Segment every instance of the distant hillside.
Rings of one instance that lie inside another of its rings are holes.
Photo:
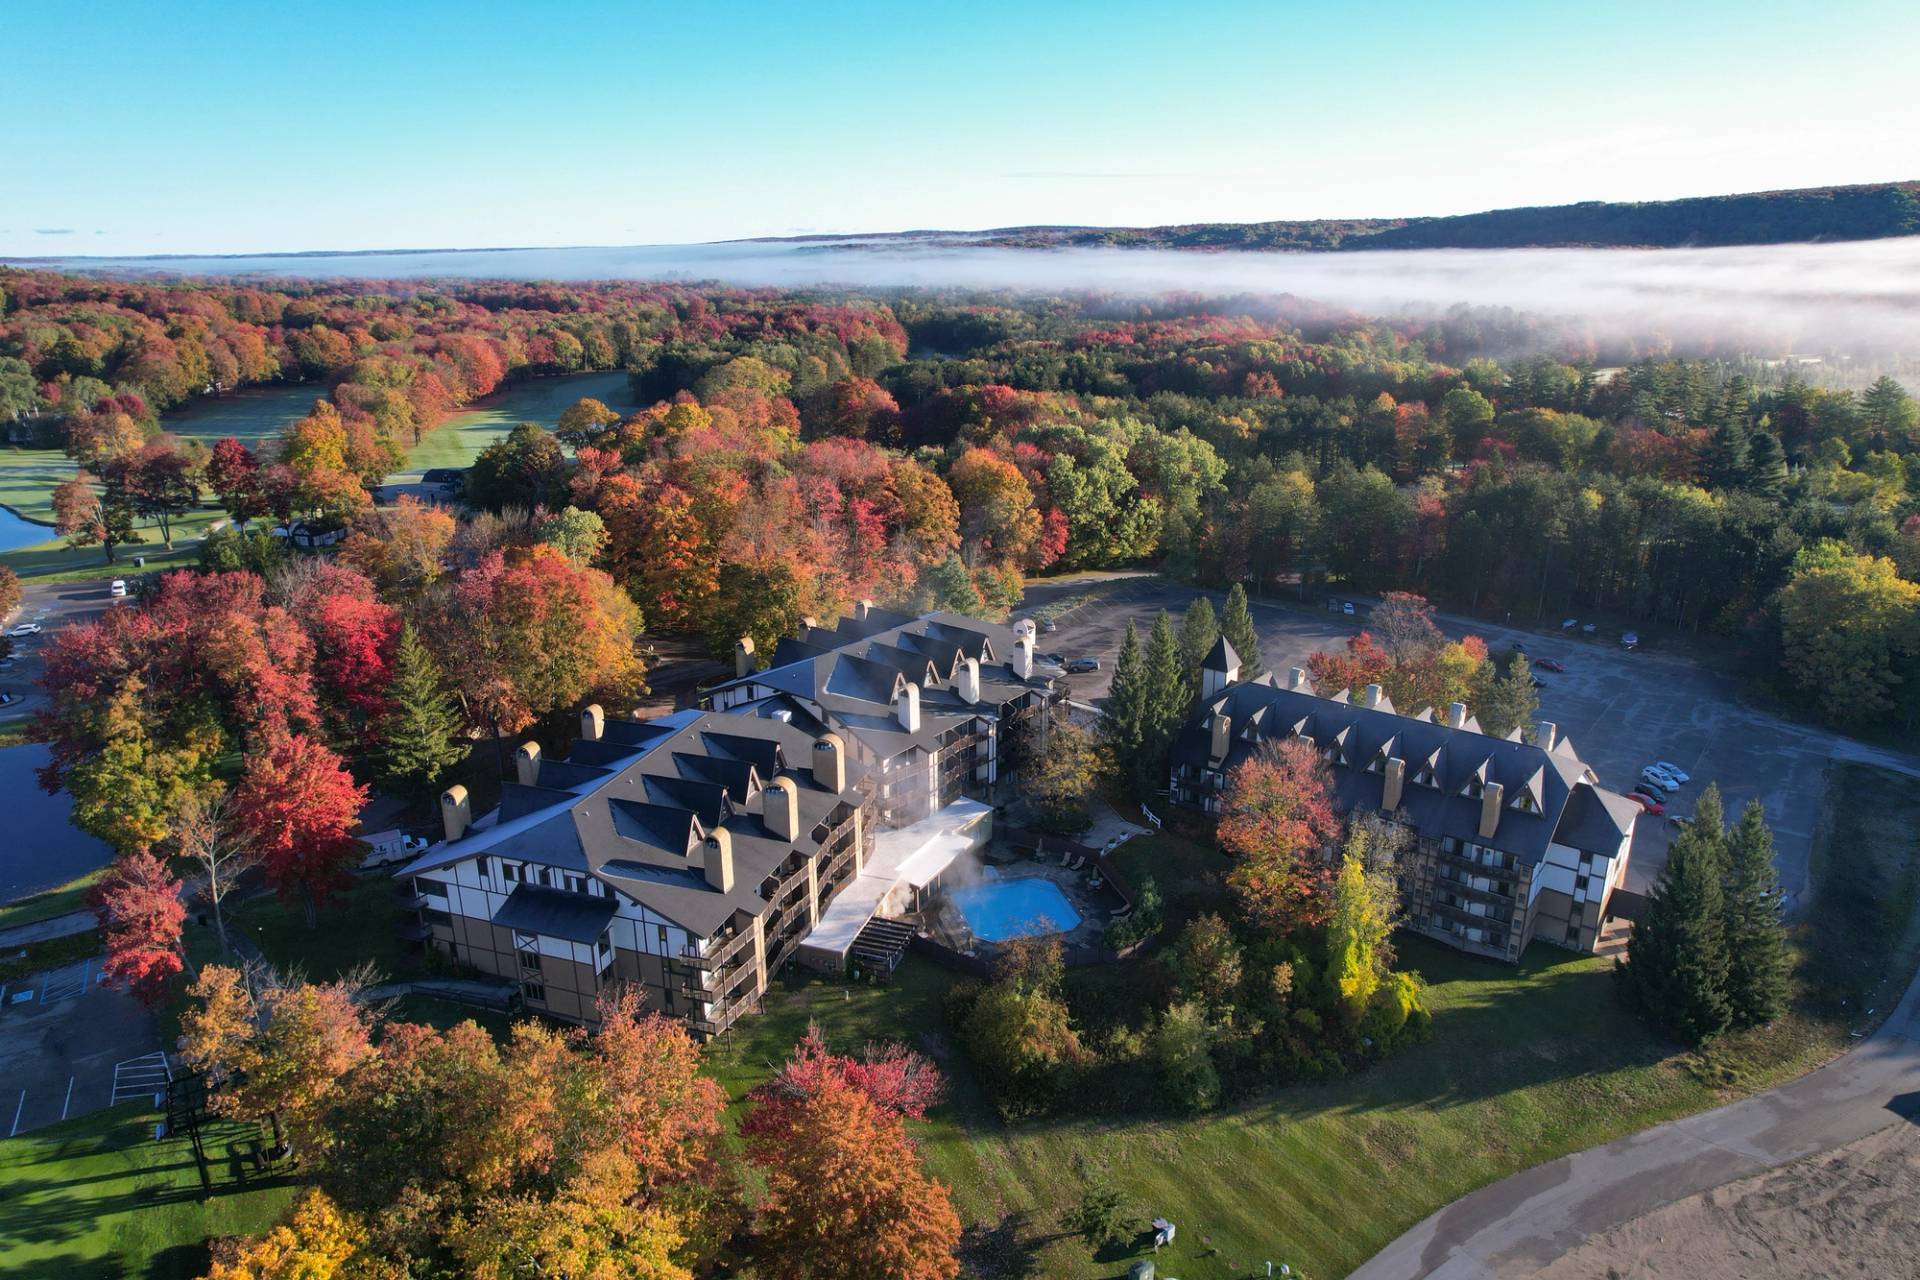
[[[944,242],[1019,247],[1106,246],[1195,250],[1350,250],[1553,247],[1696,247],[1873,239],[1920,234],[1920,182],[1911,181],[1629,203],[1589,202],[1571,205],[1517,208],[1446,217],[1191,224],[1143,228],[1017,227],[970,233],[909,233],[860,239],[891,240],[936,237]]]

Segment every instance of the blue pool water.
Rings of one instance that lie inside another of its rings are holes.
[[[976,938],[991,942],[1067,931],[1078,925],[1082,919],[1056,883],[1043,877],[1025,877],[1008,880],[987,880],[952,891],[951,897]]]

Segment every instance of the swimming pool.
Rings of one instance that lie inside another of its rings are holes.
[[[952,891],[950,895],[974,935],[981,940],[995,942],[1072,930],[1082,919],[1056,883],[1044,877],[1032,876],[1005,880],[989,879]]]

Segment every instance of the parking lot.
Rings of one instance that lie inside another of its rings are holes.
[[[1824,769],[1831,760],[1854,760],[1920,775],[1920,763],[1910,756],[1874,748],[1744,706],[1732,682],[1678,658],[1621,649],[1616,643],[1567,635],[1541,635],[1440,615],[1438,620],[1449,635],[1478,634],[1497,654],[1519,639],[1530,655],[1563,662],[1565,674],[1541,673],[1540,718],[1554,721],[1609,788],[1630,790],[1646,762],[1671,760],[1692,775],[1667,810],[1685,816],[1706,782],[1719,782],[1730,818],[1752,797],[1761,799],[1773,829],[1782,882],[1790,904],[1799,901],[1807,886],[1809,853],[1824,793]],[[1060,615],[1056,632],[1041,634],[1039,648],[1069,658],[1099,657],[1101,672],[1069,677],[1075,701],[1104,699],[1126,624],[1133,620],[1144,638],[1157,612],[1166,608],[1176,622],[1197,590],[1144,575],[1114,581],[1044,583],[1030,591],[1023,607],[1031,609],[1091,593],[1092,600]],[[1317,651],[1335,649],[1363,627],[1365,619],[1316,610],[1254,603],[1252,609],[1267,669],[1283,672]],[[1649,814],[1638,823],[1627,887],[1644,891],[1663,866],[1673,827]],[[1225,593],[1208,592],[1218,609]]]
[[[108,989],[100,980],[96,959],[0,985],[0,1136],[12,1136],[122,1102],[149,1099],[165,1088],[167,1073],[151,1014],[128,994]]]

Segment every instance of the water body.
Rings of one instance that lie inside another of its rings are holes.
[[[34,744],[0,749],[0,796],[6,797],[7,815],[4,854],[0,854],[0,903],[52,889],[111,861],[112,851],[106,844],[72,826],[69,820],[73,800],[63,791],[50,796],[39,787],[34,775],[49,759],[48,747]]]
[[[58,535],[52,527],[30,522],[7,507],[0,507],[0,553],[43,544],[56,539]]]
[[[1860,342],[1910,350],[1920,343],[1920,236],[1864,242],[1701,249],[1620,250],[1552,249],[1270,253],[1097,249],[1028,250],[972,247],[933,237],[907,241],[726,242],[713,244],[204,257],[86,258],[14,260],[52,269],[258,277],[710,280],[747,286],[942,287],[1151,295],[1177,291],[1214,295],[1292,295],[1373,313],[1438,310],[1462,302],[1586,318],[1600,327],[1699,338],[1753,333],[1775,343],[1807,348]]]

